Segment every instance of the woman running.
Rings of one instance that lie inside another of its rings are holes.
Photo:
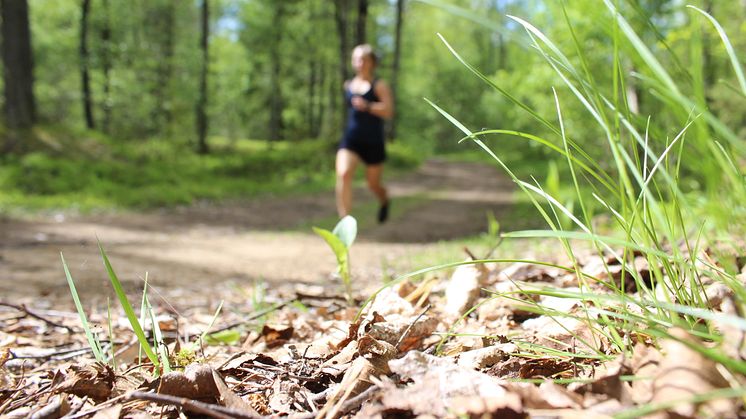
[[[336,203],[339,216],[344,217],[350,213],[352,206],[352,183],[355,170],[359,162],[365,163],[367,184],[379,201],[378,222],[383,223],[388,217],[390,203],[386,189],[382,183],[383,164],[386,158],[384,139],[384,120],[392,117],[394,112],[392,95],[389,86],[382,80],[376,79],[374,75],[377,62],[377,58],[371,46],[363,43],[352,50],[352,65],[356,76],[344,83],[345,96],[348,109],[346,128],[336,155]]]

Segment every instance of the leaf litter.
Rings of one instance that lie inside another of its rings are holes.
[[[529,263],[473,264],[458,266],[449,276],[429,275],[416,282],[402,281],[381,290],[356,318],[362,300],[348,306],[346,298],[319,287],[286,284],[266,293],[263,310],[248,302],[241,292],[227,296],[226,309],[204,340],[197,339],[211,323],[208,307],[181,305],[178,311],[167,304],[155,305],[160,330],[164,337],[174,370],[160,375],[143,355],[122,312],[108,320],[103,311],[89,313],[109,363],[95,363],[76,313],[0,304],[0,416],[10,418],[119,418],[200,416],[253,418],[286,416],[296,418],[378,417],[528,418],[533,417],[744,417],[743,401],[725,390],[742,387],[744,380],[693,348],[715,345],[678,328],[671,329],[669,337],[656,340],[641,335],[622,337],[636,343],[628,355],[615,350],[607,335],[592,329],[594,313],[580,297],[579,280],[573,271]],[[620,281],[626,268],[609,259],[582,257],[581,271],[600,280]],[[733,292],[712,282],[704,284],[712,312],[738,316]],[[716,318],[713,322],[723,337],[723,349],[738,359],[744,359],[743,331]],[[650,273],[648,265],[638,260],[631,264],[642,278]],[[567,290],[567,297],[532,291],[548,287]],[[631,297],[640,291],[624,286]],[[114,326],[110,336],[106,326],[109,321]]]

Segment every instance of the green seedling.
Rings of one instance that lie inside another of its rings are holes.
[[[138,339],[138,341],[146,355],[153,365],[155,373],[159,375],[161,364],[158,356],[149,343],[145,335],[140,322],[137,317],[123,289],[122,285],[113,269],[109,260],[101,244],[99,242],[99,249],[101,254],[109,277],[116,294],[123,308],[133,330]]]
[[[354,217],[347,215],[340,220],[332,231],[316,227],[313,227],[313,231],[324,239],[330,247],[337,258],[338,272],[343,282],[348,300],[351,300],[352,296],[350,271],[349,262],[349,249],[357,236],[357,223]]]
[[[88,342],[96,360],[99,362],[104,363],[104,355],[99,341],[96,335],[94,335],[92,331],[86,315],[81,304],[75,285],[63,255],[60,253],[64,270],[71,293]]]

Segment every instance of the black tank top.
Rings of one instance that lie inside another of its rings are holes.
[[[345,138],[347,141],[364,140],[378,140],[383,141],[383,130],[384,124],[383,119],[368,112],[363,111],[359,111],[352,107],[351,98],[357,95],[350,92],[349,88],[345,88],[345,95],[347,106],[347,124],[345,132]],[[369,90],[360,96],[364,99],[370,102],[377,102],[380,100],[375,93],[375,85],[377,80],[373,80]]]

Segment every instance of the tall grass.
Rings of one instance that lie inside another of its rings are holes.
[[[726,325],[746,332],[746,321],[739,316],[713,312],[708,303],[704,283],[718,282],[729,286],[740,314],[746,306],[746,288],[736,277],[735,265],[725,260],[714,262],[702,253],[722,231],[717,228],[724,220],[742,226],[746,199],[743,166],[746,156],[745,144],[700,101],[682,92],[701,90],[705,83],[695,71],[688,80],[677,80],[657,58],[611,0],[604,0],[605,16],[602,20],[610,23],[608,56],[613,76],[610,86],[600,86],[590,68],[589,59],[564,6],[565,23],[574,48],[571,56],[541,30],[522,18],[509,16],[512,21],[524,28],[533,48],[563,83],[551,92],[556,112],[552,119],[542,115],[470,64],[444,37],[440,36],[447,49],[474,75],[528,113],[553,136],[543,137],[506,128],[473,131],[440,106],[428,101],[432,107],[462,131],[466,137],[494,159],[532,201],[549,229],[503,233],[504,238],[549,238],[559,240],[573,264],[562,268],[577,275],[580,291],[526,288],[519,293],[577,299],[583,304],[580,314],[561,313],[536,305],[531,310],[556,318],[559,323],[568,316],[585,323],[597,337],[610,341],[615,352],[630,354],[636,340],[629,336],[674,339],[668,329],[678,325],[716,346],[697,345],[694,349],[738,374],[746,373],[746,361],[728,355],[717,325]],[[566,182],[572,185],[572,198],[557,196],[556,180],[552,175],[548,186],[531,179],[520,179],[511,164],[500,157],[498,142],[509,136],[543,145],[565,163]],[[610,255],[623,267],[621,282],[605,281],[583,273],[576,254],[579,241],[605,258]],[[658,98],[662,115],[639,116],[631,114],[624,91],[633,76]],[[579,142],[580,133],[568,131],[563,111],[569,101],[577,101],[586,113],[578,127],[592,124],[603,133],[603,143]],[[711,15],[691,6],[691,20],[709,20],[722,39],[742,93],[746,94],[742,67],[725,31]],[[682,184],[692,172],[705,180],[700,189],[684,189]],[[642,255],[649,266],[650,278],[643,277],[634,266],[635,255]],[[642,66],[634,76],[625,72],[622,62],[633,59]],[[679,121],[678,131],[672,138],[664,135],[669,121]],[[608,215],[612,225],[599,225],[597,215]],[[716,206],[701,204],[714,197],[719,200]],[[590,350],[580,356],[600,356]],[[516,298],[512,295],[496,295],[501,298]]]

